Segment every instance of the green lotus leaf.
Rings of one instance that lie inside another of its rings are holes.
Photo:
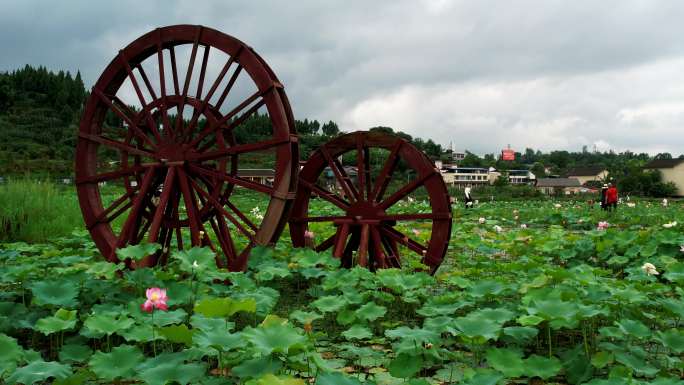
[[[420,345],[424,343],[437,343],[440,338],[439,334],[431,330],[420,328],[411,328],[404,326],[398,328],[385,331],[385,336],[392,339],[398,339],[402,340],[413,341]]]
[[[651,365],[646,361],[645,357],[639,357],[636,355],[627,352],[621,351],[617,351],[614,353],[616,362],[621,363],[635,372],[647,376],[653,376],[658,373],[659,370]]]
[[[53,305],[68,308],[77,306],[77,297],[79,293],[78,286],[73,282],[65,280],[51,280],[49,281],[42,281],[33,283],[31,287],[36,303],[42,305]]]
[[[684,263],[678,262],[673,264],[672,264],[667,267],[667,271],[664,275],[664,277],[671,281],[676,282],[680,284],[684,284]]]
[[[135,367],[143,361],[144,357],[142,353],[137,347],[128,345],[122,345],[111,349],[111,353],[96,352],[90,359],[88,364],[91,370],[100,378],[108,380],[113,380],[119,378],[127,379],[133,377],[135,373]]]
[[[388,366],[389,373],[393,376],[399,378],[409,378],[419,372],[423,364],[423,360],[421,356],[415,356],[407,354],[400,354],[390,362]]]
[[[264,376],[265,374],[278,372],[282,366],[282,362],[279,360],[269,355],[248,360],[242,362],[238,365],[232,368],[232,373],[242,379],[249,378],[256,378]]]
[[[549,358],[536,355],[533,355],[525,360],[524,365],[525,369],[524,374],[529,377],[539,377],[545,380],[555,376],[559,373],[562,367],[560,362],[556,357]]]
[[[161,327],[176,324],[184,322],[187,318],[187,314],[185,310],[181,309],[177,309],[170,311],[154,311],[154,317],[152,317],[148,314],[144,314],[147,321],[154,319],[154,326]]]
[[[24,355],[23,350],[19,344],[18,344],[16,339],[1,333],[0,334],[0,367],[4,367],[6,364],[18,362]]]
[[[592,356],[591,360],[591,364],[595,367],[601,369],[614,362],[614,356],[612,353],[604,351],[599,351]]]
[[[192,343],[200,347],[212,347],[222,351],[227,351],[242,346],[244,342],[241,333],[231,333],[223,327],[218,329],[204,330],[196,332],[192,336]]]
[[[274,352],[288,354],[291,349],[295,349],[302,346],[306,342],[306,337],[298,333],[296,329],[289,325],[277,324],[272,324],[267,326],[261,326],[257,328],[246,328],[242,333],[245,339],[251,343],[255,349],[263,355],[268,355]]]
[[[207,298],[202,300],[195,304],[194,311],[207,317],[226,317],[242,311],[252,313],[256,311],[257,304],[255,300],[250,298],[244,299],[233,299],[225,297],[227,298]]]
[[[93,314],[84,323],[84,327],[95,334],[109,335],[123,331],[134,325],[134,319],[124,315],[100,314]]]
[[[522,316],[517,319],[518,323],[523,326],[535,326],[544,321],[544,318],[534,315],[524,315],[526,316]]]
[[[166,362],[146,369],[139,372],[138,376],[149,385],[163,385],[176,382],[182,385],[190,383],[195,383],[199,380],[206,377],[206,369],[204,364],[193,363],[187,364],[180,364],[172,362]]]
[[[324,316],[314,312],[308,312],[300,310],[296,310],[290,313],[290,318],[295,320],[302,324],[309,324],[316,320],[320,319]]]
[[[258,271],[255,275],[256,280],[265,282],[270,281],[276,278],[285,278],[291,275],[291,271],[286,266],[282,265],[269,265],[267,266],[260,266]]]
[[[504,374],[507,377],[513,377],[511,378],[520,377],[525,371],[525,366],[524,366],[521,352],[502,348],[497,348],[493,349],[488,349],[486,355],[489,366]]]
[[[626,334],[637,338],[642,339],[649,337],[651,333],[650,329],[640,321],[628,319],[621,319],[620,321],[616,321],[615,324],[620,330],[622,332]]]
[[[437,316],[439,317],[427,318],[425,319],[423,325],[423,329],[429,330],[439,334],[444,333],[448,333],[452,335],[457,335],[458,333],[454,326],[454,321],[452,317],[446,316]]]
[[[502,328],[501,325],[490,320],[477,317],[459,317],[454,322],[455,327],[466,337],[471,338],[475,338],[480,337],[486,340],[497,339],[498,335]]]
[[[368,328],[357,324],[352,326],[351,328],[341,333],[346,339],[351,340],[357,339],[360,340],[371,338],[373,334]]]
[[[514,339],[518,342],[522,342],[530,340],[535,337],[538,333],[538,328],[526,327],[524,326],[520,327],[514,326],[516,327],[507,327],[503,329],[503,333],[508,336],[512,337]]]
[[[165,338],[168,341],[176,343],[181,343],[187,346],[191,346],[193,342],[194,329],[192,330],[188,329],[187,325],[184,324],[180,325],[174,325],[161,328],[158,330],[159,334]]]
[[[356,310],[356,316],[360,319],[369,321],[373,321],[379,318],[384,316],[387,310],[386,307],[377,305],[373,302],[369,302]]]
[[[137,261],[155,253],[161,249],[161,245],[157,243],[148,243],[144,244],[140,244],[136,245],[128,246],[124,248],[120,248],[116,250],[116,254],[120,260],[124,260],[129,259]]]
[[[225,330],[229,331],[233,329],[236,323],[232,322],[228,322],[225,318],[206,317],[200,314],[193,314],[190,320],[190,323],[194,329],[198,329],[206,331],[211,330]]]
[[[59,357],[60,361],[69,363],[78,362],[78,363],[85,362],[92,354],[92,350],[89,346],[82,344],[68,344],[63,346],[59,353]]]
[[[85,272],[97,278],[111,279],[110,280],[115,278],[115,274],[120,270],[124,268],[124,263],[115,264],[110,262],[101,261],[91,263]]]
[[[670,329],[666,331],[658,333],[658,336],[663,345],[677,353],[681,353],[684,352],[684,332],[680,329]]]
[[[56,362],[46,362],[41,360],[31,361],[28,365],[16,369],[12,375],[7,378],[7,384],[22,384],[29,385],[41,381],[45,381],[51,378],[58,379],[63,379],[69,377],[72,373],[70,366]]]
[[[247,382],[245,385],[305,385],[304,380],[292,377],[286,376],[277,376],[273,374],[268,374],[258,379],[254,379]]]
[[[128,342],[150,342],[154,339],[155,340],[160,340],[164,337],[158,333],[153,333],[152,326],[148,324],[146,325],[135,325],[131,327],[124,330],[117,331],[117,334],[121,336]]]
[[[215,254],[210,248],[204,248],[196,246],[188,250],[176,251],[172,253],[172,258],[180,262],[180,269],[185,272],[197,274],[196,277],[201,277],[203,274],[199,274],[208,270],[215,270],[216,267]]]
[[[346,305],[346,302],[342,296],[325,296],[313,301],[312,305],[320,311],[324,313],[335,312],[339,311],[342,307]]]
[[[352,377],[348,377],[341,373],[322,373],[317,377],[316,381],[316,385],[362,385],[362,383],[356,379]]]
[[[71,311],[61,308],[52,316],[40,319],[36,323],[36,329],[46,335],[48,335],[56,332],[74,328],[77,320],[76,317],[77,311],[75,310]]]
[[[501,374],[495,373],[476,373],[475,375],[463,383],[463,385],[497,385],[503,377]]]

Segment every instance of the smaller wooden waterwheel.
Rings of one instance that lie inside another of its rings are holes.
[[[439,171],[425,154],[400,137],[380,132],[353,132],[339,137],[325,144],[313,153],[300,172],[297,193],[289,222],[292,241],[295,247],[313,246],[318,252],[331,249],[334,257],[341,259],[344,267],[359,265],[374,270],[381,268],[400,267],[408,255],[402,256],[401,252],[416,254],[433,275],[445,257],[451,233],[452,214],[448,192]],[[329,207],[323,210],[331,215],[313,216],[309,214],[311,205],[326,202]],[[420,213],[413,207],[422,205],[401,204],[414,194],[422,201],[427,201]],[[311,239],[321,232],[331,234],[326,239],[312,244]],[[356,158],[352,165],[344,166],[344,161]],[[320,229],[314,233],[312,227]]]

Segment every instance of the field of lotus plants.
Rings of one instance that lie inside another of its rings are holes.
[[[673,385],[684,383],[684,207],[678,202],[633,201],[618,206],[617,212],[607,213],[583,201],[486,202],[468,210],[456,206],[452,238],[446,260],[434,276],[413,272],[420,262],[404,263],[405,270],[389,269],[373,273],[361,268],[344,269],[328,254],[292,248],[284,235],[275,248],[257,248],[252,253],[248,273],[229,273],[215,269],[212,250],[197,248],[176,252],[167,266],[131,271],[103,261],[85,231],[42,244],[0,243],[0,384],[53,384],[308,384],[331,385],[374,384],[457,384],[480,385],[510,384]],[[156,250],[153,244],[120,249],[121,256],[138,259]],[[429,222],[413,224],[404,231],[418,238],[429,236]],[[429,207],[418,200],[403,205],[418,211]],[[325,239],[324,229],[312,228],[313,236]]]

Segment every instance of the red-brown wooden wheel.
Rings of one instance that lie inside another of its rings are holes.
[[[379,132],[356,132],[341,136],[325,144],[313,153],[300,172],[298,190],[290,220],[290,229],[293,245],[297,247],[304,247],[307,243],[309,225],[314,222],[329,224],[331,236],[313,247],[318,251],[332,249],[333,256],[341,259],[344,268],[356,264],[373,269],[392,267],[401,267],[400,245],[420,256],[422,263],[428,266],[433,275],[441,263],[446,253],[451,233],[452,214],[448,192],[439,172],[427,156],[405,140],[399,137]],[[431,213],[405,213],[395,207],[401,201],[420,190],[428,200]],[[309,206],[314,195],[336,208],[338,215],[309,216]],[[428,240],[416,240],[416,234],[409,235],[398,228],[397,223],[425,225],[429,220],[431,232]],[[340,160],[345,154],[356,157],[356,181],[352,179]],[[322,187],[323,174],[328,168],[332,173],[337,188]],[[398,179],[395,171],[401,166],[413,180]]]
[[[101,253],[110,261],[119,262],[115,249],[143,242],[159,242],[162,246],[161,251],[137,264],[125,261],[132,267],[165,263],[170,249],[204,245],[217,251],[217,264],[235,271],[244,270],[251,247],[273,243],[283,230],[296,187],[298,151],[293,116],[282,85],[262,58],[241,41],[215,30],[201,26],[177,25],[157,29],[142,36],[120,51],[100,76],[87,102],[80,126],[75,167],[77,190],[85,223]],[[231,200],[240,188],[263,193],[268,206],[260,223]],[[238,176],[239,159],[259,158],[259,163],[269,162],[274,172],[272,184],[262,184]],[[243,128],[257,121],[261,122],[260,130]]]

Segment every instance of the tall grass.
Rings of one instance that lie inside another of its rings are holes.
[[[67,235],[75,230],[84,228],[83,221],[75,192],[73,186],[57,186],[53,183],[31,180],[9,180],[7,183],[0,185],[0,241],[13,241],[42,242],[52,238]]]

